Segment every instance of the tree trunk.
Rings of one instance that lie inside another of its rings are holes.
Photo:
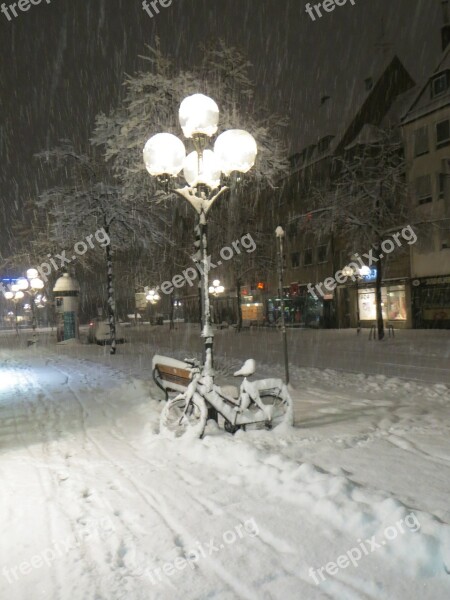
[[[116,321],[115,308],[114,295],[113,272],[113,266],[111,246],[110,244],[105,246],[107,269],[107,296],[108,319],[110,330],[110,337],[111,345],[110,354],[113,355],[116,353]],[[109,228],[106,224],[104,227],[106,233],[109,238]]]
[[[376,287],[376,312],[377,328],[378,340],[382,340],[384,337],[384,324],[382,310],[382,261],[380,258],[381,248],[379,243],[376,250],[376,256],[378,260],[377,264]]]
[[[236,280],[236,286],[237,308],[237,331],[240,332],[242,328],[242,308],[241,287],[241,279],[238,277]]]
[[[381,260],[382,251],[381,246],[382,240],[378,237],[375,253],[377,260],[376,291],[376,312],[377,324],[378,340],[384,340],[384,326],[382,310],[382,292],[381,288],[382,284],[382,258]],[[380,188],[376,203],[377,225],[379,229],[381,225],[380,207],[383,193],[383,184],[380,180]]]
[[[169,323],[169,329],[172,330],[174,329],[174,301],[175,303],[174,296],[174,291],[173,289],[170,295],[170,304]]]

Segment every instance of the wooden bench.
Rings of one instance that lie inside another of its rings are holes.
[[[169,399],[169,392],[179,393],[185,391],[191,380],[191,366],[183,361],[177,360],[172,358],[159,355],[154,355],[152,362],[152,373],[153,379],[158,387],[164,392],[166,401]]]

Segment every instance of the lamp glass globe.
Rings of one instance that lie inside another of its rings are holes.
[[[151,137],[146,143],[143,152],[143,156],[146,169],[153,176],[157,176],[166,174],[174,177],[177,176],[182,169],[186,154],[186,150],[182,141],[173,134],[165,133],[160,133]]]
[[[189,185],[194,188],[201,184],[207,185],[209,188],[214,189],[220,185],[221,172],[220,165],[213,151],[209,150],[204,150],[202,157],[201,166],[199,174],[199,155],[195,150],[187,156],[184,165],[184,176]]]
[[[30,287],[36,290],[38,290],[43,289],[45,284],[44,283],[41,279],[37,278],[33,278],[30,282]]]
[[[252,135],[243,130],[234,129],[226,131],[217,137],[214,147],[214,151],[220,162],[222,172],[226,175],[230,175],[234,170],[245,174],[254,166],[257,154],[257,144]]]
[[[21,278],[17,280],[17,284],[18,290],[25,290],[29,288],[28,280],[24,278]]]
[[[215,101],[208,97],[202,94],[194,94],[184,99],[181,104],[179,110],[179,120],[183,133],[186,138],[192,138],[197,135],[205,135],[209,137],[213,136],[217,131],[219,119],[219,109]]]
[[[36,278],[40,275],[39,274],[37,270],[33,268],[31,268],[27,270],[26,275],[29,280]]]

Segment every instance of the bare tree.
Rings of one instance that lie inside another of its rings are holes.
[[[333,168],[335,177],[329,181],[325,187],[312,189],[313,211],[310,226],[316,235],[321,236],[329,234],[346,241],[348,252],[358,257],[362,253],[368,253],[372,262],[377,267],[376,286],[376,307],[378,340],[384,339],[384,331],[381,289],[385,259],[381,247],[383,240],[404,223],[407,216],[405,165],[401,141],[396,130],[372,129],[372,140],[363,144],[356,143],[347,149],[344,155],[335,158]]]

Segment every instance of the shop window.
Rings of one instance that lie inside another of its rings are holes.
[[[405,287],[401,284],[400,286],[382,287],[382,309],[383,319],[390,321],[404,321],[407,317],[406,298]],[[374,289],[361,289],[359,292],[359,308],[361,321],[376,321],[376,298]]]
[[[431,175],[419,176],[421,177],[416,178],[415,184],[416,192],[416,197],[418,205],[421,205],[432,202],[432,198]]]
[[[439,149],[444,147],[450,144],[450,120],[445,120],[436,124],[436,148]]]
[[[318,264],[327,262],[328,256],[328,245],[322,245],[317,247],[317,260]]]
[[[313,264],[313,252],[312,248],[309,248],[305,250],[304,257],[304,266],[309,266]]]
[[[429,144],[428,127],[424,126],[414,132],[414,153],[416,157],[423,155],[429,152]]]
[[[296,268],[300,267],[300,254],[299,252],[295,252],[291,254],[291,264],[292,268]]]

